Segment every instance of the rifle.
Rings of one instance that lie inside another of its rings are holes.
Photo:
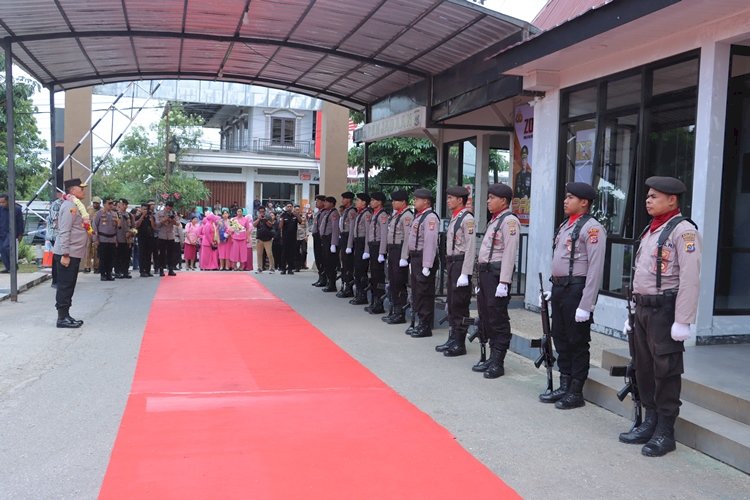
[[[632,290],[629,286],[627,289],[627,300],[628,322],[631,327],[631,331],[627,333],[630,358],[631,358],[627,366],[614,366],[610,368],[610,376],[622,376],[625,380],[625,385],[617,394],[618,400],[623,401],[630,393],[634,407],[634,423],[631,431],[642,424],[642,407],[639,393],[634,365],[635,354],[633,329],[635,326],[635,315],[631,308],[632,294]]]
[[[539,368],[543,362],[547,372],[547,389],[545,394],[549,394],[553,392],[553,376],[552,371],[556,360],[553,353],[549,314],[549,304],[543,293],[544,289],[543,283],[542,272],[539,272],[541,303],[542,337],[538,339],[532,339],[530,343],[531,347],[539,348],[540,355],[534,362],[535,367]]]
[[[480,340],[480,361],[476,364],[485,363],[487,359],[486,352],[486,347],[488,339],[486,337],[483,330],[480,317],[474,318],[466,317],[462,319],[462,324],[466,326],[474,326],[475,328],[473,332],[468,337],[470,344],[478,335]]]
[[[411,310],[411,314],[410,313],[411,319],[410,328],[414,329],[415,325],[415,315],[413,310],[410,309],[412,309],[411,301],[408,301],[404,307],[403,310],[405,315],[407,312],[407,310]]]

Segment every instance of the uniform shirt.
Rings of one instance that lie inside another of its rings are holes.
[[[282,230],[284,239],[294,239],[296,242],[298,230],[298,221],[297,216],[290,212],[283,212],[280,217],[280,220],[283,221],[283,228]]]
[[[319,232],[320,219],[325,210],[323,209],[319,209],[318,212],[313,215],[313,221],[312,228],[311,230],[312,234],[318,234]]]
[[[88,243],[88,234],[84,226],[83,218],[79,211],[72,200],[65,200],[61,206],[58,221],[57,234],[53,251],[58,255],[68,255],[72,257],[83,259],[86,256]]]
[[[300,216],[298,220],[296,239],[298,241],[304,241],[307,237],[307,221],[306,217]]]
[[[100,243],[115,243],[117,240],[118,220],[116,212],[111,210],[109,211],[99,210],[94,217],[92,224],[95,236],[95,240]]]
[[[606,231],[596,219],[591,217],[582,227],[575,245],[575,254],[573,258],[573,276],[586,277],[586,281],[581,300],[578,307],[586,311],[592,312],[595,305],[603,274],[606,249]],[[575,221],[573,224],[563,223],[554,241],[555,246],[552,261],[552,275],[558,277],[565,277],[569,275],[570,252],[572,245],[571,233],[576,225]]]
[[[155,217],[156,227],[156,234],[157,238],[167,240],[174,240],[174,232],[175,226],[171,222],[169,214],[175,212],[164,209],[157,212]]]
[[[393,213],[389,219],[387,238],[387,245],[395,244],[402,245],[401,252],[401,259],[406,260],[408,259],[408,249],[407,245],[403,245],[405,238],[409,233],[410,228],[414,218],[414,215],[411,209],[405,208],[400,211]]]
[[[372,211],[369,207],[357,212],[354,223],[350,232],[347,247],[349,248],[353,248],[354,238],[365,238],[367,233],[367,229],[372,218]]]
[[[10,233],[11,207],[0,207],[0,241],[8,237]],[[22,237],[25,231],[24,226],[24,220],[21,205],[15,204],[13,211],[16,230],[16,237]]]
[[[474,262],[476,251],[475,223],[473,215],[468,209],[464,208],[453,215],[448,227],[446,239],[446,253],[448,256],[457,255],[465,255],[460,274],[471,275],[473,271]],[[463,217],[460,227],[455,227],[461,217]]]
[[[501,216],[510,210],[507,209],[495,215],[489,222],[478,253],[478,263],[487,263],[501,262],[500,281],[509,285],[512,281],[516,257],[520,240],[520,222],[514,214],[507,215],[500,223]]]
[[[144,212],[135,220],[134,225],[138,230],[138,234],[137,235],[139,239],[153,238],[154,233],[154,229],[152,220],[151,216]]]
[[[349,233],[352,225],[357,215],[357,211],[355,207],[351,206],[345,209],[343,214],[340,220],[340,231],[343,233]]]
[[[669,290],[678,289],[675,310],[675,323],[695,323],[699,288],[700,263],[702,251],[702,239],[694,226],[686,221],[682,221],[673,230],[662,247],[661,291],[656,288],[656,263],[658,238],[667,224],[663,224],[653,232],[649,231],[642,237],[636,256],[633,289],[633,294],[652,295]]]
[[[373,213],[371,223],[368,225],[366,235],[366,244],[374,243],[378,243],[378,254],[386,254],[387,243],[388,220],[389,216],[388,213],[381,207],[377,212]]]
[[[133,226],[133,222],[131,214],[118,212],[117,215],[118,215],[120,224],[117,230],[117,236],[116,238],[118,243],[127,243],[130,230]]]
[[[320,224],[319,229],[321,236],[331,236],[332,245],[337,245],[339,238],[339,224],[340,214],[336,208],[331,208],[322,215],[319,224]]]
[[[58,225],[58,219],[61,206],[64,201],[62,197],[58,198],[50,205],[49,212],[47,219],[47,226],[45,238],[49,241],[54,242],[56,237]]]
[[[415,215],[409,233],[407,247],[409,252],[422,251],[422,268],[432,268],[437,254],[439,230],[439,217],[430,207]]]

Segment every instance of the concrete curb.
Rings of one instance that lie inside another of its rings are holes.
[[[33,287],[51,279],[51,274],[45,274],[34,279],[30,281],[18,286],[18,292],[19,294],[28,290]],[[0,302],[10,299],[10,293],[5,293],[7,294],[0,295]]]

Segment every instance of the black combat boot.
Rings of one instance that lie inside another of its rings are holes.
[[[337,288],[336,283],[335,281],[331,282],[327,282],[329,283],[321,290],[324,292],[330,293],[334,292],[337,292]]]
[[[336,297],[341,298],[347,298],[354,297],[353,287],[351,282],[345,284],[342,288],[336,295]]]
[[[421,323],[410,336],[413,338],[423,338],[432,336],[432,331],[430,327],[425,323]]]
[[[479,360],[472,368],[472,371],[477,372],[485,372],[488,368],[490,364],[490,360],[488,359],[484,361]]]
[[[641,425],[627,432],[620,433],[619,438],[620,442],[628,444],[645,444],[650,440],[654,433],[658,419],[656,411],[647,409],[645,417]]]
[[[443,352],[443,355],[447,357],[454,357],[461,356],[467,354],[465,342],[467,332],[459,330],[455,332],[454,341],[453,345]]]
[[[371,314],[383,314],[385,311],[383,303],[383,297],[378,297],[374,299],[374,302],[369,312]]]
[[[560,373],[560,384],[559,388],[549,393],[544,393],[539,395],[539,400],[544,403],[554,403],[559,400],[562,399],[569,389],[571,379],[570,375]]]
[[[83,323],[83,321],[79,321],[72,318],[69,314],[68,309],[58,309],[58,318],[56,324],[57,328],[79,328]]]
[[[652,437],[643,447],[641,451],[644,456],[655,457],[663,456],[676,449],[676,445],[674,437],[674,428],[676,417],[670,417],[658,415],[656,427]]]
[[[406,324],[406,319],[405,314],[401,308],[397,308],[393,316],[388,317],[385,321],[388,324],[394,325],[401,324]]]
[[[491,353],[488,366],[483,375],[486,379],[493,379],[498,378],[504,375],[504,361],[507,351],[496,348],[491,348]]]
[[[555,403],[555,407],[558,409],[572,409],[584,406],[586,404],[582,394],[583,387],[585,383],[585,380],[571,379],[568,391],[564,396]]]
[[[438,352],[443,352],[447,350],[454,344],[455,340],[455,335],[452,327],[449,330],[449,334],[448,338],[445,343],[436,346],[435,349]]]
[[[366,293],[363,288],[358,288],[356,293],[353,299],[352,299],[348,302],[353,305],[360,305],[367,304],[368,302]]]
[[[412,322],[412,324],[405,330],[405,334],[410,336],[417,331],[418,325],[415,324],[417,323]]]

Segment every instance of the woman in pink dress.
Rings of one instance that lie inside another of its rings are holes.
[[[185,226],[185,235],[184,258],[186,262],[186,266],[187,270],[196,270],[195,266],[198,248],[200,246],[201,232],[201,228],[198,217],[193,217],[189,223]]]
[[[247,248],[248,242],[250,223],[250,218],[244,216],[242,209],[238,209],[235,216],[230,223],[230,229],[232,236],[232,244],[229,258],[231,263],[231,268],[238,271],[242,270],[248,258],[248,252]]]
[[[222,271],[226,271],[230,270],[229,260],[232,243],[232,235],[230,225],[229,211],[226,209],[222,209],[221,220],[217,223],[217,227],[219,234],[219,244],[218,249],[219,269]]]
[[[204,218],[201,228],[200,268],[203,270],[214,270],[218,269],[218,234],[216,226],[216,222],[220,219],[212,213],[208,213]]]

